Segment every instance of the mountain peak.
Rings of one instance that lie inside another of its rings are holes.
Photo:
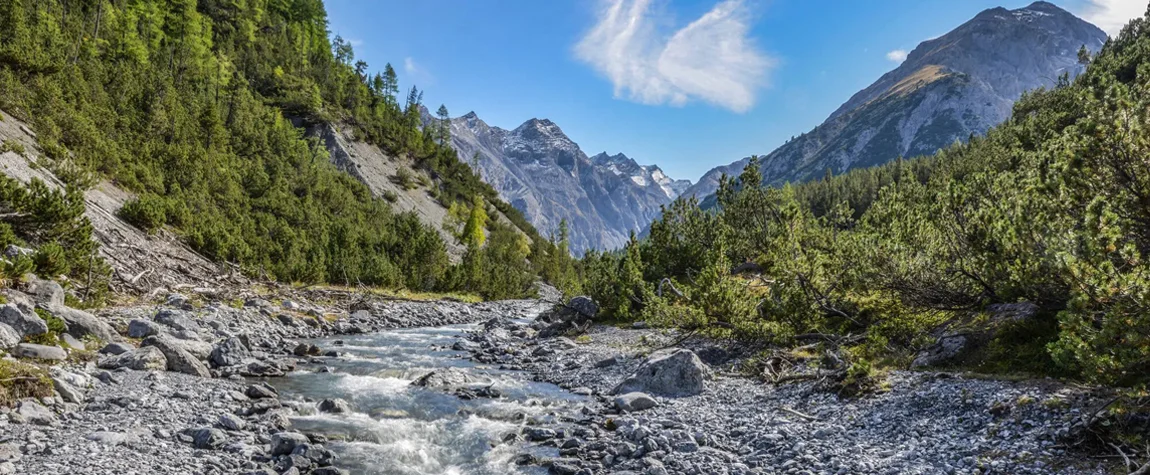
[[[466,114],[462,116],[461,117],[461,118],[471,120],[478,119],[478,115],[475,111],[471,111]]]

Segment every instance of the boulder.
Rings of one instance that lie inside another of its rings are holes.
[[[242,430],[246,427],[246,423],[244,420],[233,414],[227,413],[219,415],[218,422],[219,426],[227,430],[238,431]]]
[[[339,398],[333,399],[323,399],[318,405],[318,410],[321,412],[337,414],[350,413],[352,410],[348,402]]]
[[[217,344],[212,350],[209,356],[210,363],[215,367],[224,367],[237,365],[242,363],[244,359],[250,356],[250,352],[247,347],[240,338],[235,337],[231,337]]]
[[[27,292],[38,306],[45,308],[61,307],[65,305],[65,295],[64,290],[60,285],[54,281],[36,278],[32,278],[27,285]]]
[[[199,331],[200,327],[198,323],[191,318],[183,311],[171,309],[162,309],[152,318],[155,322],[175,330],[180,330]]]
[[[175,339],[174,341],[189,353],[191,354],[201,361],[208,361],[211,354],[214,350],[213,344],[198,340],[193,340]]]
[[[614,400],[614,403],[617,409],[623,412],[633,412],[640,411],[652,408],[658,405],[657,401],[647,394],[640,392],[631,392],[617,396]]]
[[[567,307],[571,310],[588,319],[594,319],[597,315],[599,310],[599,306],[593,299],[587,296],[575,296],[568,302]]]
[[[308,438],[303,434],[296,432],[281,432],[272,435],[270,442],[270,454],[273,456],[287,455],[292,453],[298,446],[309,443]]]
[[[163,330],[161,326],[155,322],[141,319],[132,319],[128,325],[128,336],[132,338],[144,338],[163,333]]]
[[[255,384],[247,387],[245,394],[248,397],[252,399],[274,399],[278,397],[278,395],[273,388],[265,384]]]
[[[68,333],[77,338],[84,338],[91,335],[103,342],[108,343],[120,341],[120,337],[110,325],[88,312],[63,306],[44,308],[49,313],[63,320],[68,325]]]
[[[947,335],[940,338],[937,343],[919,353],[911,364],[912,368],[918,368],[942,365],[956,360],[960,355],[964,353],[968,345],[968,336],[959,334],[957,335]]]
[[[85,394],[61,377],[57,377],[53,376],[51,379],[55,390],[65,402],[74,403],[82,403],[85,399]]]
[[[165,356],[158,348],[149,346],[136,349],[116,355],[108,356],[99,359],[97,366],[103,369],[118,369],[123,368],[141,371],[158,370],[162,370],[166,369],[168,364]]]
[[[36,425],[52,425],[56,420],[56,416],[46,407],[34,401],[26,400],[19,404],[14,412],[22,418],[23,420]]]
[[[88,348],[83,342],[74,336],[68,333],[66,333],[62,335],[61,334],[60,338],[63,345],[67,348],[78,351],[84,351]]]
[[[9,326],[22,336],[45,334],[49,331],[46,322],[33,312],[26,312],[21,310],[16,304],[9,303],[0,305],[0,322]]]
[[[112,355],[119,355],[133,350],[132,346],[122,343],[110,343],[99,350],[99,353],[103,354]]]
[[[67,353],[64,349],[57,346],[53,346],[25,343],[20,343],[13,348],[12,354],[17,357],[38,359],[52,361],[62,361],[67,359]]]
[[[206,365],[195,356],[187,351],[179,341],[174,338],[166,335],[154,335],[147,338],[141,343],[141,347],[156,347],[162,352],[167,361],[167,370],[204,377],[210,377],[210,373]]]
[[[17,345],[22,340],[22,335],[9,325],[4,323],[0,323],[0,350],[7,350]]]
[[[624,394],[634,392],[642,392],[672,397],[688,396],[702,393],[709,370],[693,351],[680,348],[671,348],[652,353],[638,368],[635,372],[613,389],[612,394]]]
[[[227,434],[218,429],[212,428],[201,428],[193,430],[190,434],[193,440],[194,447],[201,449],[217,449],[225,445],[228,440]]]
[[[413,381],[410,385],[414,386],[430,388],[441,387],[462,386],[472,382],[473,378],[469,375],[461,370],[449,367],[428,373]]]

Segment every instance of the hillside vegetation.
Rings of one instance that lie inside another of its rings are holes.
[[[1064,76],[1055,88],[1027,93],[1015,106],[1010,120],[967,144],[953,146],[934,156],[863,169],[805,184],[770,188],[742,185],[759,182],[758,162],[754,159],[740,178],[723,180],[716,211],[702,210],[695,201],[676,201],[651,228],[649,239],[633,240],[621,253],[589,253],[581,263],[582,286],[617,319],[634,319],[750,341],[789,344],[816,339],[849,343],[854,365],[863,370],[876,357],[906,362],[944,330],[987,321],[986,309],[993,304],[1029,302],[1038,306],[1037,315],[999,332],[978,363],[989,369],[1067,375],[1101,382],[1131,384],[1145,383],[1150,367],[1150,107],[1150,21],[1137,18],[1093,58],[1083,52],[1080,60],[1091,64],[1074,82]]]
[[[238,264],[249,275],[285,281],[355,283],[422,290],[464,290],[493,298],[526,295],[536,270],[525,261],[534,248],[534,262],[556,250],[457,157],[440,122],[422,126],[422,94],[413,87],[401,102],[394,70],[389,66],[374,75],[342,38],[330,39],[322,0],[127,0],[121,1],[13,0],[0,3],[0,108],[34,125],[45,160],[41,163],[70,185],[67,194],[59,193],[61,210],[74,210],[78,192],[105,178],[139,196],[122,209],[123,217],[145,229],[170,228],[210,259]],[[522,232],[485,219],[479,227],[491,239],[471,241],[470,255],[490,254],[490,259],[468,258],[460,267],[449,264],[442,236],[411,213],[395,213],[385,199],[374,198],[366,186],[333,167],[321,143],[306,139],[292,121],[346,123],[362,138],[426,171],[433,179],[432,194],[445,205],[496,207]],[[61,211],[48,218],[74,228],[75,232],[46,234],[9,219],[13,233],[0,232],[0,245],[18,240],[51,250],[65,265],[48,271],[87,277],[89,267],[99,266],[91,247],[74,244],[90,241],[82,217]],[[18,211],[28,199],[8,194],[3,208]],[[33,197],[46,194],[33,187]]]

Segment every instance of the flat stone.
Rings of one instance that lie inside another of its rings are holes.
[[[158,348],[152,347],[142,347],[118,355],[108,356],[99,359],[97,365],[101,369],[118,369],[123,368],[142,371],[153,370],[165,370],[168,364],[166,357]]]
[[[281,432],[272,435],[270,443],[272,457],[273,456],[287,455],[292,453],[298,445],[310,443],[305,435],[297,432]]]
[[[658,404],[656,400],[647,394],[640,392],[631,392],[617,396],[614,400],[614,404],[620,411],[629,412],[634,412],[649,409],[657,406]]]
[[[18,357],[29,358],[53,361],[62,361],[67,359],[67,353],[64,349],[57,346],[53,346],[25,343],[20,343],[13,349],[12,354]]]

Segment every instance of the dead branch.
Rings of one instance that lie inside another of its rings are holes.
[[[795,410],[785,407],[781,407],[780,410],[787,413],[794,415],[809,421],[817,421],[821,420],[818,417],[805,414]]]

